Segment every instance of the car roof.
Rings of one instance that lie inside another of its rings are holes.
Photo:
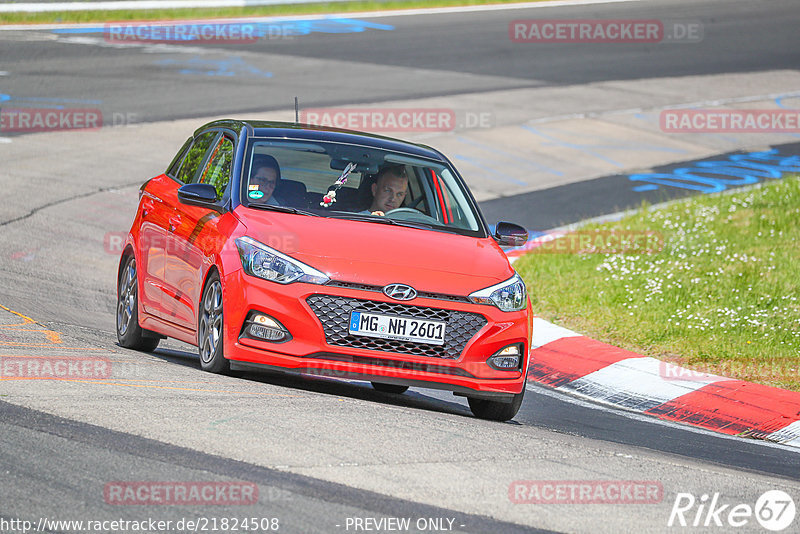
[[[293,123],[266,121],[256,121],[227,119],[216,121],[206,124],[197,130],[195,134],[212,127],[230,128],[238,132],[245,128],[249,129],[249,135],[256,137],[312,140],[364,145],[441,161],[445,160],[444,156],[436,150],[430,147],[393,138],[364,132],[298,123]]]

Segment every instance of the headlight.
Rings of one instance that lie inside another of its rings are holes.
[[[316,284],[324,284],[329,281],[329,277],[316,269],[277,251],[249,237],[236,238],[236,243],[244,270],[247,274],[282,284],[287,284],[295,282],[304,282]]]
[[[519,311],[525,308],[527,304],[526,286],[520,276],[515,273],[513,277],[503,282],[475,292],[469,295],[469,299],[476,304],[494,305],[503,311]]]

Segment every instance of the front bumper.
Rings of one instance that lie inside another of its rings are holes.
[[[530,308],[517,312],[503,312],[492,306],[477,305],[469,302],[428,296],[401,303],[365,286],[346,287],[298,283],[281,285],[246,275],[238,269],[223,279],[225,329],[224,352],[234,369],[264,369],[444,389],[471,396],[504,399],[522,391],[527,373],[531,326]],[[387,341],[347,334],[347,323],[351,310],[371,311],[389,314],[446,320],[448,324],[444,345],[439,346],[409,342]],[[291,340],[277,343],[259,340],[242,335],[242,329],[249,313],[254,311],[265,314],[279,321],[290,332]],[[523,346],[520,368],[512,370],[497,370],[487,365],[487,358],[514,342]]]

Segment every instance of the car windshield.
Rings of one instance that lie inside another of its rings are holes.
[[[481,219],[474,204],[455,172],[447,163],[374,147],[330,142],[256,139],[250,143],[244,166],[242,185],[242,204],[253,209],[269,209],[373,222],[405,225],[477,236],[485,235]]]

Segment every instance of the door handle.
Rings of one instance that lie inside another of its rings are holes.
[[[145,218],[147,217],[154,207],[154,204],[150,201],[143,201],[142,204],[142,217]]]

